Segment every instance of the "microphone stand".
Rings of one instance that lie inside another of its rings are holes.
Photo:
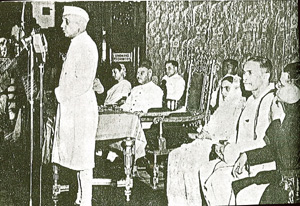
[[[27,65],[28,67],[27,76],[29,72],[30,84],[30,93],[29,97],[30,109],[30,175],[29,180],[30,178],[29,185],[30,183],[29,200],[29,206],[33,206],[33,164],[34,148],[33,150],[34,144],[34,133],[33,135],[34,129],[33,119],[34,103],[34,51],[32,39],[32,36],[28,37],[29,38],[24,38],[25,32],[24,33],[25,27],[25,12],[26,2],[24,1],[22,6],[21,21],[21,30],[19,34],[20,40],[26,50],[27,50],[29,63]],[[19,55],[20,51],[19,49],[17,52],[17,56]],[[28,49],[27,44],[29,44],[29,48]]]
[[[21,42],[23,43],[26,50],[28,50],[29,65],[30,81],[30,138],[30,189],[29,196],[30,194],[29,206],[33,206],[33,169],[34,147],[34,68],[35,60],[34,49],[38,53],[36,48],[34,36],[35,32],[34,30],[30,37],[24,39],[24,26],[25,20],[24,22],[25,10],[26,2],[23,2],[22,12],[21,17],[21,28],[23,33],[19,36],[22,38]],[[42,157],[43,135],[43,86],[44,66],[46,59],[47,48],[43,47],[44,50],[41,53],[42,57],[42,61],[39,65],[40,73],[40,106],[39,104],[40,110],[40,141],[39,154],[41,157],[41,162],[39,172],[39,206],[43,205],[42,204],[42,167],[43,161]],[[27,42],[29,42],[29,50],[27,47]]]
[[[30,197],[29,206],[32,206],[33,201],[32,200],[33,181],[33,162],[34,148],[33,150],[34,144],[34,120],[33,122],[34,114],[34,56],[33,45],[32,41],[30,41],[29,46],[30,68],[29,70],[30,74]]]
[[[43,86],[44,68],[44,63],[45,63],[44,61],[39,64],[40,74],[40,106],[39,104],[40,112],[40,140],[39,138],[40,142],[40,152],[41,158],[39,174],[40,179],[39,184],[39,205],[41,206],[42,204],[42,174],[43,156],[43,149],[42,151],[43,145],[43,133],[44,129],[43,120]]]
[[[41,63],[39,64],[40,76],[40,106],[39,104],[40,112],[40,153],[41,157],[40,168],[40,190],[39,198],[40,197],[39,201],[39,205],[41,206],[42,204],[42,175],[43,157],[43,148],[44,132],[44,128],[43,113],[44,109],[43,111],[44,86],[43,84],[44,72],[44,66],[46,62],[46,60],[47,48],[45,48],[41,53]],[[43,47],[44,47],[48,47],[44,45]]]
[[[40,53],[42,57],[40,61],[39,67],[40,77],[39,75],[40,80],[39,99],[40,97],[39,106],[40,113],[39,116],[39,153],[41,161],[39,167],[39,205],[42,206],[42,170],[43,158],[43,154],[42,147],[43,149],[44,132],[43,109],[44,87],[43,83],[44,73],[44,66],[46,61],[46,57],[47,49],[41,49],[35,43],[35,39],[33,35],[27,38],[28,45],[29,43],[28,55],[30,59],[30,66],[29,70],[30,74],[30,197],[29,206],[32,206],[33,202],[32,193],[33,195],[33,170],[34,148],[34,75],[35,53]],[[40,58],[35,58],[38,59]]]

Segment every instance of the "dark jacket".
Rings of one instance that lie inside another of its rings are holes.
[[[300,169],[300,162],[299,164],[300,157],[300,118],[300,101],[293,104],[285,104],[285,111],[286,115],[281,125],[280,120],[275,120],[271,123],[266,132],[267,139],[271,142],[264,147],[253,150],[246,152],[247,156],[248,163],[250,166],[273,161],[275,160],[277,170],[282,171],[289,170],[293,170]]]

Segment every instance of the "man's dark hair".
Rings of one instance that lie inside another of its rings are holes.
[[[234,75],[238,74],[237,73],[238,63],[239,62],[233,59],[226,59],[223,61],[222,68],[222,72],[223,74],[221,75],[225,76],[228,72],[229,71],[225,71],[225,64],[228,63],[232,65],[233,66],[231,74]]]
[[[169,63],[170,63],[174,66],[178,68],[178,62],[174,60],[169,60],[165,62],[165,65]]]
[[[142,61],[141,62],[139,66],[140,67],[144,67],[148,69],[152,69],[152,62],[150,60],[146,59],[145,59]]]
[[[289,79],[292,80],[295,85],[299,88],[300,88],[300,62],[294,62],[296,63],[291,63],[285,66],[283,70],[283,72],[285,72],[289,74]]]
[[[266,72],[266,73],[270,73],[270,79],[268,79],[272,82],[273,82],[275,77],[274,78],[275,72],[273,71],[273,67],[271,61],[267,58],[262,57],[258,56],[253,56],[255,57],[251,57],[247,60],[248,61],[246,62],[251,61],[259,63],[260,67],[260,68],[264,68]]]

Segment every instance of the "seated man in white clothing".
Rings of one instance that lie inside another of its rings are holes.
[[[167,108],[172,109],[172,110],[176,109],[178,101],[182,98],[184,92],[185,86],[185,82],[183,78],[178,74],[178,62],[173,60],[170,60],[165,62],[165,70],[166,74],[162,79],[162,87],[165,87],[165,91],[166,90],[164,95]]]
[[[140,84],[132,89],[130,94],[125,103],[120,107],[124,110],[122,111],[137,112],[142,112],[146,113],[150,108],[161,108],[162,104],[163,92],[160,87],[155,84],[151,81],[152,75],[152,69],[151,69],[149,64],[144,64],[142,63],[138,69],[137,74],[137,79]]]
[[[162,104],[163,92],[160,87],[155,84],[151,81],[152,77],[151,61],[143,61],[137,71],[137,79],[140,84],[132,89],[130,94],[123,105],[121,107],[123,111],[143,113],[147,113],[150,108],[162,108]],[[145,122],[141,124],[143,129],[149,129],[153,123],[149,122]],[[136,145],[136,148],[146,146],[147,142],[146,139],[144,143],[143,141],[140,146]]]
[[[283,104],[285,111],[285,116],[282,122],[280,118],[278,118],[272,122],[266,132],[266,136],[270,142],[264,147],[248,151],[240,154],[239,159],[236,161],[232,171],[232,175],[238,177],[241,175],[244,167],[248,168],[265,162],[276,161],[276,170],[266,171],[262,172],[255,177],[249,177],[232,182],[235,197],[239,200],[239,191],[241,191],[249,185],[253,184],[270,183],[264,192],[259,204],[277,204],[300,203],[299,198],[299,181],[297,184],[297,178],[299,178],[297,172],[300,168],[300,115],[299,111],[300,95],[300,62],[293,62],[295,63],[288,64],[282,71],[280,79],[276,85],[277,89],[276,96],[278,104]],[[273,116],[276,116],[276,110],[272,109]]]
[[[217,205],[234,204],[231,200],[231,184],[234,179],[231,174],[233,165],[240,153],[252,149],[262,147],[266,144],[264,138],[266,130],[272,120],[272,108],[278,107],[276,111],[280,111],[280,116],[284,115],[282,108],[274,103],[274,85],[270,83],[270,79],[272,79],[273,70],[271,62],[267,58],[259,57],[252,57],[245,63],[244,67],[243,82],[246,90],[251,91],[252,95],[247,100],[245,107],[241,113],[237,123],[236,139],[236,143],[224,145],[218,145],[216,151],[219,156],[220,160],[216,165],[213,173],[206,181],[203,192],[209,205]],[[253,185],[243,191],[245,192],[237,204],[258,204],[264,190],[269,184],[262,184],[260,185]],[[255,176],[258,172],[268,170],[274,169],[276,163],[273,162],[252,167],[250,170],[250,176]]]

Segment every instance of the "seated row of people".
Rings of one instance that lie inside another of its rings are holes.
[[[167,193],[168,195],[169,205],[197,205],[201,204],[200,184],[195,184],[195,180],[199,180],[199,176],[198,171],[201,170],[201,181],[204,182],[211,172],[211,169],[219,160],[209,158],[211,150],[211,145],[220,141],[234,142],[235,122],[237,121],[245,103],[245,98],[242,97],[240,87],[240,79],[238,76],[228,75],[221,80],[221,87],[220,91],[222,102],[213,114],[207,124],[202,128],[198,129],[199,133],[192,137],[197,139],[188,144],[184,144],[179,148],[174,150],[169,154],[168,161]]]
[[[163,104],[163,99],[164,93],[162,89],[152,81],[152,63],[148,60],[144,60],[140,65],[137,71],[136,77],[139,85],[131,89],[131,84],[126,79],[125,81],[126,71],[124,64],[116,63],[112,63],[112,74],[114,78],[119,82],[107,91],[107,95],[103,106],[113,105],[118,104],[123,111],[128,112],[141,112],[146,113],[151,108],[162,108]],[[167,81],[165,94],[172,98],[175,96],[176,100],[180,99],[183,94],[185,86],[185,83],[182,77],[177,73],[178,63],[174,61],[165,62],[172,69],[166,69],[166,75],[165,79],[168,78]],[[104,92],[104,88],[101,84],[100,80],[96,79],[94,82],[94,90],[98,93]],[[150,129],[152,122],[142,122],[142,129]],[[116,154],[110,151],[108,156],[110,161],[114,161]],[[109,145],[117,149],[121,149],[120,141],[116,145]],[[136,147],[141,146],[145,146],[144,142],[139,144],[139,141],[136,141]],[[174,79],[179,80],[180,85],[178,85],[176,81],[172,80]],[[155,133],[157,132],[157,129],[154,129]],[[147,140],[145,138],[144,141],[148,141],[148,137]]]
[[[231,184],[233,180],[231,173],[231,170],[234,163],[240,152],[248,149],[261,147],[265,145],[265,139],[264,141],[265,132],[272,120],[280,116],[284,115],[282,107],[274,102],[274,84],[269,83],[273,78],[273,68],[270,60],[262,57],[255,57],[249,59],[244,65],[243,83],[246,90],[251,92],[252,94],[248,99],[242,112],[236,124],[237,126],[235,139],[235,143],[219,146],[219,150],[222,150],[223,159],[216,165],[210,177],[206,180],[205,184],[207,201],[213,205],[222,203],[228,204],[231,196]],[[259,204],[259,199],[266,186],[267,185],[253,185],[253,188],[251,188],[248,195],[243,198],[249,199],[242,202],[245,204],[247,202],[254,204]],[[260,171],[274,169],[276,164],[272,163],[266,164],[251,168],[251,175],[255,176]],[[217,181],[222,180],[222,185],[218,188],[216,188]],[[277,112],[278,111],[276,116],[274,116],[275,107]],[[254,192],[257,194],[250,194]]]
[[[112,76],[118,82],[108,90],[106,98],[104,102],[104,106],[117,104],[118,105],[124,104],[128,96],[130,96],[126,104],[122,106],[124,111],[138,111],[147,112],[149,108],[158,108],[164,106],[170,109],[175,109],[179,101],[184,98],[185,82],[181,75],[178,74],[178,62],[173,60],[169,60],[165,62],[165,74],[162,79],[158,89],[157,84],[152,81],[152,63],[148,60],[144,60],[140,65],[137,72],[137,80],[140,85],[136,86],[131,92],[131,83],[125,79],[126,75],[126,68],[124,64],[120,63],[113,63],[111,67],[112,69]],[[237,68],[238,62],[232,59],[225,59],[220,74],[239,76]],[[211,107],[218,107],[223,98],[219,98],[221,85],[220,81],[212,95],[211,102]],[[99,79],[95,79],[94,84],[94,89],[99,95],[105,91]],[[152,99],[152,93],[157,94],[149,105],[148,99]],[[161,101],[161,90],[163,91],[162,102]],[[174,103],[174,108],[171,108],[171,103]]]
[[[280,179],[285,176],[281,171],[287,169],[299,169],[299,125],[299,115],[295,115],[295,109],[298,109],[300,94],[299,86],[300,66],[299,62],[288,65],[283,71],[281,78],[282,87],[275,92],[274,84],[269,83],[273,76],[273,68],[269,59],[261,57],[253,57],[246,62],[243,68],[243,83],[246,91],[253,93],[244,104],[240,89],[242,85],[230,80],[238,77],[227,75],[221,81],[221,93],[225,103],[220,105],[212,116],[209,122],[203,128],[192,143],[183,146],[170,152],[168,163],[167,192],[169,205],[200,205],[204,203],[211,205],[272,203],[277,202],[286,203],[287,199],[282,189],[278,190]],[[266,170],[276,170],[275,164],[273,160],[277,161],[277,178],[263,178],[260,183],[255,182],[252,178]],[[246,188],[241,187],[239,183],[234,181],[245,177],[251,177],[252,184],[248,184]],[[284,112],[280,102],[284,103],[284,108],[293,108]],[[244,167],[248,156],[248,167]],[[267,154],[264,158],[261,154]],[[275,189],[280,192],[274,193]]]
[[[162,86],[157,86],[152,80],[152,63],[148,60],[144,60],[141,64],[138,69],[136,78],[137,78],[139,85],[131,89],[131,83],[125,79],[126,75],[126,69],[124,64],[118,63],[112,63],[112,74],[113,78],[118,82],[107,91],[107,95],[103,106],[114,105],[116,104],[121,105],[121,109],[124,111],[133,112],[142,112],[146,113],[150,108],[161,108],[166,100],[172,100],[177,103],[182,97],[184,93],[185,87],[185,82],[183,78],[178,74],[178,62],[170,60],[165,63],[166,75],[162,79]],[[95,79],[94,84],[94,90],[99,94],[104,93],[104,88],[101,83],[99,79]]]

